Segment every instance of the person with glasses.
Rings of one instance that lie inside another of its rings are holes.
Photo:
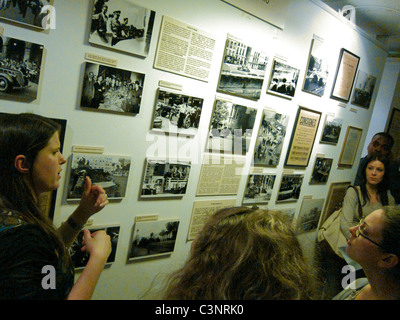
[[[358,279],[333,298],[337,300],[400,300],[400,294],[400,206],[385,206],[380,209],[376,210],[359,222],[359,224],[350,228],[351,235],[348,241],[348,245],[346,251],[349,256],[363,267],[366,277],[365,279]]]

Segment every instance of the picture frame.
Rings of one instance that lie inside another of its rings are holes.
[[[285,162],[285,166],[298,167],[307,167],[310,159],[322,113],[321,112],[305,108],[300,106],[298,110],[286,158]]]
[[[267,203],[270,201],[276,177],[276,174],[260,173],[253,173],[249,175],[247,183],[245,190],[243,201],[243,205],[253,204],[258,203]]]
[[[101,1],[93,0],[93,10],[91,16],[91,20],[88,38],[89,43],[93,45],[108,49],[116,50],[124,53],[141,57],[145,57],[148,55],[153,29],[156,12],[152,10],[142,6],[135,4],[128,0],[113,0]]]
[[[157,96],[154,111],[151,131],[170,133],[189,135],[195,135],[198,131],[204,100],[203,98],[196,97],[176,92],[164,90],[159,88],[157,92]]]
[[[358,72],[351,102],[352,104],[368,109],[370,106],[377,78],[359,69]]]
[[[280,185],[277,196],[276,203],[292,202],[296,202],[299,198],[304,177],[304,174],[300,174],[284,173],[282,176]]]
[[[313,170],[311,175],[309,184],[311,185],[316,184],[326,184],[329,178],[330,171],[333,163],[333,158],[329,158],[321,157],[317,156],[314,163]]]
[[[253,162],[255,166],[277,166],[279,162],[288,126],[289,116],[278,113],[270,110],[264,109],[262,115],[259,129],[254,150]]]
[[[324,225],[323,224],[326,220],[332,213],[340,208],[341,208],[347,189],[351,184],[350,180],[345,182],[337,182],[331,183],[329,189],[328,193],[324,207],[323,212],[321,216],[320,222],[320,226]]]
[[[80,108],[87,110],[92,110],[110,113],[132,115],[137,115],[140,111],[145,75],[141,73],[112,67],[90,62],[84,63],[84,69],[81,99],[80,102]]]
[[[256,100],[260,98],[266,70],[268,62],[268,55],[261,50],[259,50],[241,40],[229,35],[226,41],[225,50],[218,83],[217,88],[217,92],[229,94],[249,99]]]
[[[336,100],[343,102],[349,102],[355,78],[360,60],[360,57],[351,52],[344,48],[343,47],[340,51],[339,59],[335,76],[330,97]]]
[[[392,108],[392,109],[389,121],[388,120],[386,132],[388,132],[393,138],[395,143],[394,144],[391,151],[394,158],[400,158],[400,142],[399,144],[400,138],[400,109],[398,108]]]
[[[132,233],[132,237],[128,254],[128,262],[137,260],[160,257],[172,254],[175,248],[175,245],[180,222],[179,219],[162,219],[164,220],[136,221],[135,222]]]
[[[277,60],[278,59],[274,58],[269,82],[267,90],[267,93],[273,94],[284,98],[291,99],[294,97],[298,81],[300,70],[287,64]]]
[[[327,114],[325,118],[325,120],[321,135],[320,142],[320,143],[336,145],[338,143],[344,119],[336,117],[335,116],[331,114]]]
[[[99,185],[104,188],[109,200],[114,199],[120,199],[125,198],[131,164],[131,156],[117,155],[91,154],[87,153],[72,153],[70,160],[70,165],[69,176],[67,180],[66,200],[80,200],[84,189],[86,176],[89,176],[93,185]]]
[[[206,149],[213,152],[220,153],[225,153],[239,155],[245,155],[249,150],[250,143],[253,132],[253,129],[257,112],[257,109],[237,104],[230,101],[217,98],[215,101],[213,110],[210,121],[210,126]]]
[[[188,160],[174,160],[150,158],[146,158],[144,173],[140,195],[140,199],[151,198],[172,198],[183,197],[186,193],[190,171],[191,171],[191,162]]]
[[[354,162],[357,152],[360,140],[362,135],[363,129],[351,126],[348,126],[342,148],[339,158],[338,163],[338,167],[344,167],[351,168]]]
[[[324,198],[318,199],[308,198],[304,197],[301,206],[298,216],[296,220],[296,230],[300,233],[310,232],[316,230],[318,226],[322,211],[325,200]]]

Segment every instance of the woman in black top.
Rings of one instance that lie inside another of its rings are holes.
[[[61,167],[66,161],[60,151],[59,125],[49,119],[33,114],[21,114],[17,115],[3,114],[0,118],[0,299],[90,299],[111,250],[110,238],[103,230],[92,234],[86,229],[84,231],[85,249],[90,255],[90,259],[74,286],[74,269],[67,249],[90,216],[102,209],[108,202],[104,189],[98,186],[92,186],[90,178],[86,178],[84,191],[79,206],[57,231],[48,218],[39,209],[38,200],[40,193],[56,190],[59,186]]]

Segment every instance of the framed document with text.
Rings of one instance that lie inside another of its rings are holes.
[[[362,134],[362,129],[350,126],[347,129],[346,135],[338,162],[338,167],[352,167],[354,162],[359,144]]]

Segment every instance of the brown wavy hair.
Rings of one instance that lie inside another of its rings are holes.
[[[298,241],[291,225],[280,211],[255,209],[244,207],[221,209],[207,221],[202,230],[192,244],[191,254],[184,267],[172,274],[167,285],[165,299],[246,300],[272,299],[276,300],[313,299],[315,292],[314,279],[306,264]]]

